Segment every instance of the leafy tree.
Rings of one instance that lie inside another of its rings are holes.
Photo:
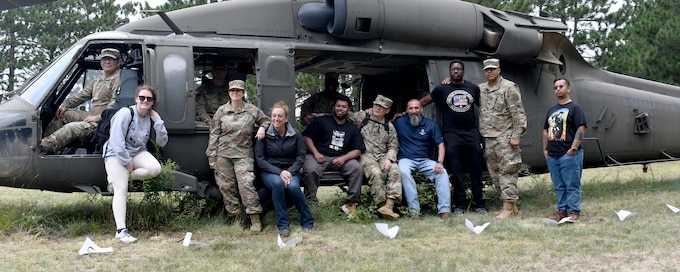
[[[671,84],[680,84],[680,68],[677,64],[680,60],[680,25],[676,22],[680,21],[680,4],[674,0],[655,0],[651,1],[631,0],[626,7],[631,17],[624,31],[617,32],[616,44],[604,49],[598,60],[599,64],[607,69],[636,77],[640,77]]]
[[[134,10],[133,5],[128,3],[122,6],[115,4],[115,0],[63,0],[49,3],[2,11],[2,19],[0,23],[0,35],[5,37],[0,44],[2,52],[0,64],[3,72],[0,76],[8,79],[0,84],[0,91],[13,92],[16,84],[20,84],[47,63],[53,60],[65,50],[79,39],[94,32],[109,30],[113,30],[122,17],[132,14]]]

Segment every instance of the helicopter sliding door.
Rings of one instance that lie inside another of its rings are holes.
[[[155,69],[158,69],[153,76],[153,85],[156,89],[159,97],[154,107],[162,117],[170,134],[193,133],[195,126],[195,105],[193,97],[194,81],[193,53],[189,46],[157,46],[154,52],[155,58]]]
[[[294,84],[295,74],[293,62],[293,50],[285,48],[285,46],[280,44],[267,44],[258,50],[256,66],[257,70],[258,94],[257,100],[261,109],[266,112],[278,101],[284,101],[293,108],[295,104],[295,93]],[[295,114],[289,115],[289,121],[295,123]]]

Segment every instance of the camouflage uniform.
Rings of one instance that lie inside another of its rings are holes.
[[[254,165],[253,142],[255,125],[267,128],[270,123],[270,118],[254,105],[245,102],[241,109],[234,109],[230,101],[217,109],[217,111],[213,117],[208,146],[206,154],[210,163],[215,163],[215,176],[216,182],[223,196],[225,208],[230,215],[235,215],[239,213],[238,209],[239,201],[238,196],[239,194],[248,214],[258,214],[262,212],[262,208],[259,202],[259,197],[253,185],[254,177]]]
[[[221,86],[215,86],[211,81],[198,88],[196,92],[196,118],[197,126],[208,126],[208,121],[212,119],[212,117],[220,106],[226,104],[229,100],[227,85]]]
[[[100,115],[105,109],[115,107],[115,91],[120,87],[120,76],[119,69],[107,76],[103,72],[98,76],[83,90],[72,97],[66,99],[61,106],[67,109],[61,117],[50,122],[43,135],[50,135],[42,139],[41,144],[42,150],[46,152],[54,152],[62,148],[78,138],[84,139],[90,135],[97,127],[97,122],[92,122],[87,123],[82,121],[88,116],[93,115],[97,116],[97,121],[100,119]],[[91,99],[92,103],[91,112],[71,109]]]
[[[493,180],[496,187],[501,193],[501,200],[514,203],[519,197],[517,185],[518,175],[522,162],[520,148],[508,145],[511,139],[520,139],[527,130],[527,118],[522,103],[519,87],[512,81],[499,77],[498,83],[492,87],[487,83],[479,83],[481,101],[479,126],[481,135],[485,138],[485,155],[490,176]]]
[[[375,121],[363,111],[351,114],[351,119],[361,130],[366,150],[361,156],[361,163],[366,177],[369,181],[374,202],[377,204],[385,203],[387,198],[395,200],[396,203],[400,203],[402,198],[402,188],[400,171],[396,164],[398,148],[398,139],[396,130],[392,124],[386,119],[382,120],[388,124],[389,131],[386,131],[384,123]],[[386,174],[382,169],[382,165],[386,158],[392,161],[393,165]],[[362,129],[361,128],[364,118],[371,118]]]

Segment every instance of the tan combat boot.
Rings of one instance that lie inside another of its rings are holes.
[[[384,218],[387,219],[396,220],[399,218],[399,214],[393,212],[393,210],[394,200],[388,198],[383,206],[378,209],[378,213]]]
[[[258,214],[251,214],[250,217],[251,221],[251,225],[250,230],[255,232],[259,232],[262,230],[262,226],[260,220],[260,215]]]
[[[518,209],[515,202],[504,202],[503,204],[503,208],[501,212],[501,213],[496,216],[497,219],[506,219],[510,217],[516,216],[518,213]]]

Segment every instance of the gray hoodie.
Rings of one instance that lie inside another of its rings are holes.
[[[131,164],[132,158],[143,151],[147,151],[146,144],[149,139],[151,122],[150,117],[150,112],[143,117],[138,114],[136,106],[121,108],[111,119],[111,127],[109,139],[104,146],[104,155],[105,161],[111,158],[118,158],[122,165],[127,168]],[[153,121],[156,137],[155,141],[161,147],[165,146],[168,141],[168,135],[162,119],[158,116]],[[134,118],[132,118],[133,114],[129,113],[131,108],[134,112]]]

